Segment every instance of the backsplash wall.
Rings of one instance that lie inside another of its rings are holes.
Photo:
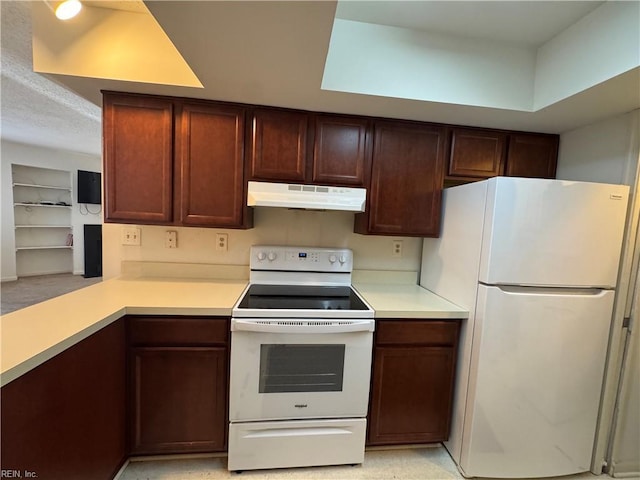
[[[361,270],[382,270],[417,271],[420,267],[422,238],[360,235],[353,233],[354,213],[347,212],[291,210],[279,208],[254,208],[254,228],[246,230],[159,226],[141,226],[141,246],[125,246],[121,244],[121,233],[124,225],[105,223],[103,227],[103,279],[119,276],[121,261],[243,265],[249,265],[249,250],[252,245],[289,245],[313,247],[339,247],[352,249],[354,253],[354,268]],[[215,235],[222,232],[228,233],[228,252],[220,252],[215,250]],[[169,230],[176,230],[178,237],[178,248],[170,249],[165,247],[165,233]],[[392,240],[402,240],[402,257],[392,257]]]

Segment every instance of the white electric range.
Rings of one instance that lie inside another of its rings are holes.
[[[349,249],[340,249],[273,246],[255,246],[251,248],[250,284],[234,307],[231,324],[231,355],[228,469],[234,471],[253,469],[363,463],[364,451],[374,325],[374,311],[351,286],[353,255]]]

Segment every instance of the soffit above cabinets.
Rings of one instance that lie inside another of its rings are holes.
[[[338,4],[321,88],[336,91],[459,105],[529,112],[539,111],[619,76],[640,68],[640,2],[373,2],[342,2]]]
[[[337,5],[335,17],[340,19],[402,28],[467,38],[482,39],[522,47],[539,47],[603,4],[603,1],[572,1],[568,2],[540,1],[404,1],[350,1],[340,0]]]

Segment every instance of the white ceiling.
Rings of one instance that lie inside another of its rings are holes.
[[[146,1],[146,5],[203,84],[201,89],[57,75],[46,76],[32,73],[30,2],[1,0],[2,91],[2,137],[10,140],[99,155],[101,148],[100,117],[101,89],[161,94],[314,110],[500,128],[559,133],[640,107],[640,78],[636,69],[536,112],[524,112],[320,90],[334,15],[348,19],[493,40],[531,47],[542,44],[599,6],[603,2],[565,1],[463,2],[405,1],[351,1],[338,5],[333,1]],[[132,5],[115,3],[120,8],[131,11]],[[106,6],[114,6],[114,2],[99,2]]]
[[[67,88],[44,76],[34,73],[32,67],[30,2],[1,0],[0,5],[1,26],[0,31],[0,67],[1,71],[0,98],[1,134],[3,138],[22,143],[99,155],[101,147],[101,111],[99,106],[82,98]]]

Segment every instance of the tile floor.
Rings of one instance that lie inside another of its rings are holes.
[[[374,450],[366,452],[364,465],[354,466],[336,466],[246,471],[240,474],[226,471],[226,457],[214,458],[199,458],[160,460],[132,460],[118,476],[116,480],[220,480],[224,479],[247,480],[352,480],[432,480],[463,479],[443,446],[432,446],[423,448],[408,449]],[[605,475],[597,476],[590,473],[561,477],[562,480],[591,480],[612,478]]]

